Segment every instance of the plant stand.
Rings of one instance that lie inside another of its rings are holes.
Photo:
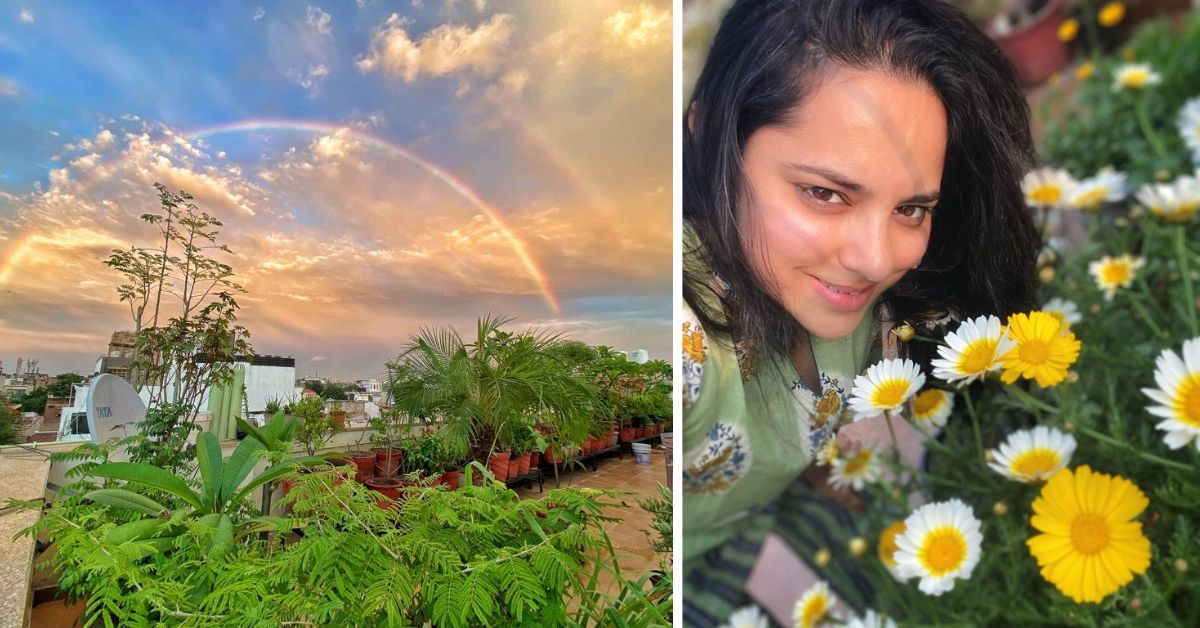
[[[525,484],[526,488],[532,489],[533,482],[537,481],[539,488],[539,493],[542,493],[544,488],[544,477],[540,468],[535,468],[531,467],[528,473],[516,477],[508,478],[505,482],[506,487],[511,488],[519,484]]]

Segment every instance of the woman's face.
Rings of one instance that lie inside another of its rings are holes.
[[[945,112],[935,92],[927,85],[878,72],[837,68],[827,71],[804,102],[782,125],[762,128],[750,135],[743,153],[746,185],[737,218],[742,244],[757,275],[802,327],[819,338],[836,338],[852,333],[875,300],[922,259],[926,249],[941,181],[947,134]]]

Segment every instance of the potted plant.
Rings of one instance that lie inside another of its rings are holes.
[[[365,484],[366,480],[374,477],[376,456],[374,452],[362,448],[362,443],[365,433],[360,433],[360,437],[353,447],[348,453],[351,461],[356,468],[356,473],[355,480],[361,484]]]
[[[408,474],[422,480],[430,478],[440,478],[446,465],[446,457],[442,440],[437,434],[427,433],[419,437],[407,439],[403,442],[405,469]]]
[[[375,446],[370,451],[375,454],[376,460],[375,476],[391,477],[397,474],[401,468],[403,451],[396,443],[400,441],[404,432],[404,425],[398,409],[393,408],[383,412],[377,417],[370,420],[370,426],[374,429],[369,441]]]
[[[1070,49],[1059,37],[1059,28],[1064,19],[1064,0],[1018,0],[986,24],[985,30],[999,46],[1016,70],[1018,78],[1023,85],[1035,85],[1061,69],[1067,63]]]

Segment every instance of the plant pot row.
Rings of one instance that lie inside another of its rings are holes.
[[[505,481],[528,474],[532,468],[537,468],[541,461],[541,452],[530,452],[514,456],[509,452],[501,452],[493,453],[487,462],[487,466],[498,481]]]
[[[637,428],[638,427],[625,427],[620,429],[620,442],[631,442],[637,439],[651,436],[662,433],[663,424],[659,423],[654,423],[649,426]]]

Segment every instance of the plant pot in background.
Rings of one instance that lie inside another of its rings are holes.
[[[376,456],[373,452],[367,451],[355,451],[350,453],[351,459],[357,468],[355,480],[360,483],[364,483],[369,479],[374,477],[376,462]]]
[[[492,473],[498,481],[505,481],[507,477],[508,466],[510,457],[510,453],[504,452],[502,453],[493,453],[487,461],[487,467]]]
[[[637,429],[630,427],[620,428],[619,437],[620,442],[629,442],[637,438]]]
[[[393,477],[398,471],[402,461],[402,450],[394,446],[390,452],[385,448],[374,448],[370,451],[375,454],[375,477]]]
[[[459,486],[461,475],[461,471],[457,469],[453,469],[444,473],[441,477],[440,483],[449,487],[449,490],[456,490]]]
[[[1015,68],[1020,82],[1026,86],[1036,85],[1064,67],[1068,60],[1070,51],[1069,46],[1058,39],[1057,31],[1064,18],[1063,0],[1028,0],[1035,5],[1041,5],[1027,22],[1006,30],[998,27],[999,18],[988,24],[986,30]]]
[[[367,480],[366,485],[370,489],[378,492],[391,500],[377,500],[377,505],[382,508],[387,508],[391,506],[394,501],[400,499],[402,483],[400,480],[393,478],[383,478],[378,477]]]
[[[518,475],[523,476],[529,473],[531,464],[530,459],[531,454],[527,452],[518,457],[518,467],[517,471]]]
[[[536,451],[530,453],[530,466],[533,468],[538,468],[540,465],[541,457],[541,453]]]
[[[506,479],[512,479],[517,477],[520,475],[519,470],[519,462],[520,456],[512,454],[510,454],[507,470],[507,475]]]

